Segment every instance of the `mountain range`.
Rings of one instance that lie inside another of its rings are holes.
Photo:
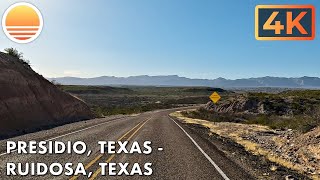
[[[254,78],[239,79],[231,80],[223,78],[211,79],[194,79],[182,77],[176,75],[160,76],[153,76],[144,75],[140,76],[120,77],[109,76],[105,76],[90,78],[67,77],[51,78],[47,79],[65,85],[117,85],[115,86],[123,85],[146,86],[206,86],[211,87],[234,88],[242,88],[249,87],[247,88],[262,87],[272,87],[295,88],[320,88],[320,77],[307,77],[307,76],[295,78],[277,77],[272,77],[268,76],[264,77]]]

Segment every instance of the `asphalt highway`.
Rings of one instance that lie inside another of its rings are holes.
[[[228,158],[211,143],[204,139],[177,120],[167,116],[175,110],[160,110],[140,114],[133,116],[118,116],[75,123],[62,126],[48,130],[0,141],[0,179],[107,179],[186,179],[195,180],[199,179],[218,180],[238,179],[241,180],[254,179],[241,167]],[[84,141],[91,152],[90,155],[86,154],[80,155],[74,153],[70,154],[20,154],[16,151],[9,154],[6,153],[6,140],[15,141],[58,141],[67,142]],[[47,175],[41,176],[7,176],[7,163],[32,163],[42,162],[47,164],[58,163],[62,164],[69,163],[83,163],[90,177],[86,176],[68,176],[64,175],[58,176]],[[145,154],[101,154],[98,141],[128,141],[130,146],[134,142],[139,142],[140,146],[146,141],[151,141],[152,153],[147,155]],[[138,163],[143,168],[144,163],[152,163],[152,175],[148,176],[131,175],[125,176],[101,176],[102,169],[98,163],[129,163],[127,168],[129,173],[134,163]]]

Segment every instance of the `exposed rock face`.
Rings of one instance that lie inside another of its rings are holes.
[[[208,102],[205,108],[209,110],[210,110],[221,113],[241,113],[260,114],[264,114],[285,115],[291,115],[297,110],[292,108],[291,100],[289,99],[280,99],[282,98],[274,99],[263,98],[265,99],[250,97],[246,95],[239,95],[223,101],[221,101],[216,104],[211,103],[213,102]],[[296,112],[299,113],[301,112]]]
[[[93,115],[87,105],[83,102],[62,91],[41,76],[36,73],[26,65],[22,64],[19,60],[15,58],[0,52],[0,138],[16,135],[25,132],[38,130],[40,128],[76,121],[93,118]]]
[[[206,106],[206,109],[213,110],[216,112],[225,113],[237,113],[241,112],[252,113],[264,113],[264,106],[262,102],[260,102],[256,99],[249,99],[245,96],[241,95],[238,96],[224,101],[222,101],[217,104],[216,105],[211,102],[208,102]]]

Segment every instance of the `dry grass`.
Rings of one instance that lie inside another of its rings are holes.
[[[286,155],[284,151],[282,154],[276,153],[274,148],[265,148],[264,144],[255,141],[251,139],[245,138],[252,136],[256,138],[260,134],[274,132],[276,131],[266,126],[251,124],[243,124],[227,122],[215,122],[198,119],[194,119],[186,117],[184,117],[182,113],[178,111],[170,114],[172,116],[177,118],[186,123],[197,124],[206,127],[210,128],[210,132],[218,135],[224,137],[228,138],[241,145],[249,152],[255,155],[260,155],[266,157],[269,161],[274,162],[282,166],[289,168],[298,172],[306,174],[313,179],[320,179],[320,165],[314,164],[306,165],[306,163],[302,164],[303,163],[293,162],[288,159],[284,158],[287,154]],[[273,147],[280,147],[284,146],[289,143],[283,137],[276,134],[267,136],[267,141],[273,143]],[[320,159],[319,154],[320,148],[320,144],[309,145],[303,149],[304,152],[308,151],[308,154],[315,154],[316,158]],[[312,168],[316,169],[313,173],[307,172]],[[288,146],[293,146],[290,143]],[[305,159],[304,162],[308,162]]]

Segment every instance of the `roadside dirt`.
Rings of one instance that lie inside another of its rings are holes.
[[[208,139],[224,152],[238,164],[244,167],[259,179],[313,179],[317,180],[320,179],[320,164],[319,160],[320,142],[320,128],[317,128],[310,132],[305,134],[300,134],[292,130],[281,131],[273,130],[265,126],[223,122],[211,122],[203,120],[183,117],[179,111],[170,115],[185,123],[190,128],[200,133],[204,138]]]

